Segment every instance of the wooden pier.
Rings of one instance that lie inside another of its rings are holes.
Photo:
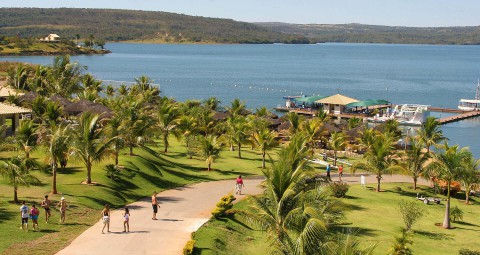
[[[480,111],[473,111],[467,112],[461,111],[464,112],[457,115],[447,117],[439,119],[440,124],[445,124],[462,120],[475,117],[480,116]]]

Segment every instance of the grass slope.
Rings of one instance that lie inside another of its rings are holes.
[[[80,184],[86,177],[85,168],[77,162],[70,160],[67,169],[58,175],[58,189],[61,194],[49,196],[53,202],[58,202],[63,195],[70,204],[65,225],[58,224],[59,213],[55,210],[50,224],[46,225],[44,221],[44,213],[42,209],[39,220],[41,232],[32,232],[26,233],[20,230],[19,205],[12,203],[13,197],[13,189],[4,180],[0,178],[0,232],[3,236],[0,240],[0,253],[7,254],[25,254],[25,247],[36,254],[52,254],[66,246],[79,234],[99,220],[99,211],[107,203],[116,208],[122,207],[127,204],[150,196],[152,191],[159,191],[176,187],[191,183],[233,178],[239,175],[260,175],[261,157],[257,151],[252,151],[246,148],[242,152],[243,159],[237,159],[237,152],[223,151],[220,158],[212,165],[215,171],[207,172],[205,161],[198,159],[187,159],[183,147],[176,141],[171,141],[171,151],[159,158],[138,149],[133,150],[138,156],[121,155],[120,164],[126,167],[121,180],[113,181],[106,177],[103,168],[106,164],[113,163],[113,159],[95,164],[92,173],[92,180],[99,183],[91,186]],[[33,202],[39,204],[45,195],[51,191],[51,174],[36,171],[34,174],[42,181],[42,186],[20,187],[19,192],[19,200],[26,200],[29,205]],[[45,156],[41,147],[31,155],[43,163]],[[154,147],[154,151],[159,151],[163,148]],[[2,154],[3,158],[12,155]]]
[[[385,191],[380,193],[373,191],[374,184],[364,188],[357,185],[351,186],[347,198],[342,199],[347,208],[346,217],[342,224],[333,227],[331,231],[343,231],[347,228],[354,228],[359,230],[359,238],[363,245],[378,244],[374,254],[386,254],[392,244],[394,237],[400,235],[400,228],[404,226],[402,217],[397,208],[398,202],[402,200],[415,200],[417,191],[426,196],[433,196],[431,188],[423,186],[421,190],[415,191],[411,190],[411,184],[399,183],[385,183],[381,185]],[[452,198],[452,206],[459,206],[464,212],[464,218],[462,222],[452,223],[454,229],[446,230],[434,224],[442,222],[445,208],[444,204],[438,205],[424,205],[429,214],[414,225],[413,248],[413,254],[433,254],[444,255],[457,254],[458,250],[465,248],[480,251],[478,240],[480,229],[480,203],[476,200],[473,205],[465,205],[463,200],[465,195],[461,194],[456,198]],[[253,229],[240,219],[234,218],[211,220],[195,233],[196,246],[196,254],[268,254],[268,247],[266,234]],[[248,202],[241,202],[233,208],[239,209],[248,207]],[[241,251],[246,248],[248,252]]]
[[[99,50],[81,47],[75,47],[77,46],[61,43],[33,43],[27,46],[19,47],[12,43],[7,45],[0,45],[0,56],[13,55],[69,55],[92,54],[103,54],[110,52],[106,50]]]

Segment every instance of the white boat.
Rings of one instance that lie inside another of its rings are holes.
[[[400,105],[396,105],[392,112],[388,112],[383,116],[376,115],[372,118],[367,119],[372,122],[378,122],[382,123],[390,119],[394,119],[402,125],[422,125],[430,115],[430,111],[428,109],[428,105],[410,104],[404,104]]]
[[[477,85],[475,99],[460,99],[458,107],[458,109],[465,111],[476,111],[480,110],[480,80],[479,80]]]

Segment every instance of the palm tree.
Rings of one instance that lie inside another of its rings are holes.
[[[104,136],[105,130],[100,125],[99,120],[99,116],[95,115],[90,112],[84,112],[81,116],[78,122],[78,125],[73,133],[73,145],[74,156],[86,166],[87,172],[86,184],[91,184],[91,171],[94,162],[100,162],[107,155],[107,151],[113,139],[106,140]]]
[[[241,152],[241,146],[246,143],[248,139],[247,128],[247,123],[245,117],[238,115],[239,116],[235,116],[231,117],[232,121],[230,122],[229,129],[232,135],[232,142],[237,146],[238,152],[238,158],[242,159]]]
[[[414,190],[418,189],[417,188],[417,182],[419,177],[424,176],[425,171],[425,167],[430,158],[430,154],[423,151],[424,149],[420,141],[415,139],[411,144],[411,148],[407,151],[404,159],[405,165],[405,172],[413,178],[414,186]]]
[[[340,150],[344,149],[346,145],[346,141],[345,137],[343,133],[339,133],[336,132],[332,133],[329,140],[328,141],[328,147],[333,150],[334,150],[334,166],[336,166],[337,160],[337,151]]]
[[[121,109],[118,109],[122,122],[121,129],[121,133],[126,145],[129,149],[131,157],[133,154],[133,147],[140,145],[144,143],[149,140],[148,133],[151,129],[154,124],[154,121],[151,115],[143,109],[140,102],[137,102],[132,99],[128,101],[122,105]]]
[[[24,64],[20,63],[21,64],[17,64],[15,68],[10,68],[7,72],[7,85],[8,85],[16,89],[23,90],[27,89],[27,81],[29,73],[27,68]]]
[[[111,153],[113,154],[115,163],[115,167],[117,167],[119,162],[119,158],[120,152],[125,146],[125,141],[122,136],[122,119],[119,115],[115,114],[113,117],[108,120],[107,121],[106,126],[107,130],[106,134],[108,138],[112,140],[111,147]]]
[[[63,114],[63,107],[56,102],[52,101],[47,101],[46,105],[45,106],[44,111],[41,117],[42,118],[42,122],[47,125],[52,126],[56,125],[62,116]]]
[[[267,151],[271,150],[277,147],[278,145],[278,141],[276,140],[277,134],[276,132],[264,127],[259,129],[255,130],[252,137],[255,144],[260,150],[262,154],[262,168],[265,169],[266,167],[266,155]]]
[[[179,117],[179,113],[177,109],[174,104],[166,101],[165,101],[159,105],[156,114],[158,127],[163,139],[164,145],[164,152],[167,153],[169,144],[168,139],[170,134],[172,133],[177,136],[178,136],[176,132]]]
[[[208,168],[208,171],[211,171],[211,165],[220,154],[221,150],[221,146],[217,141],[217,137],[209,135],[210,136],[203,137],[200,142],[200,153],[205,160],[207,164]]]
[[[215,97],[211,97],[207,99],[204,102],[205,107],[213,111],[216,111],[218,108],[221,102],[220,100],[219,100]]]
[[[315,174],[306,165],[305,157],[308,150],[306,146],[304,135],[299,134],[294,136],[289,144],[279,152],[278,160],[273,164],[271,169],[267,169],[263,171],[266,178],[264,195],[257,197],[252,197],[254,204],[248,212],[241,212],[252,222],[257,223],[266,230],[272,243],[273,248],[280,254],[317,254],[326,236],[327,227],[341,216],[341,212],[337,202],[330,199],[327,194],[319,187],[305,189],[305,181]]]
[[[360,137],[356,139],[357,141],[364,150],[369,150],[374,142],[375,140],[375,138],[377,135],[379,133],[372,128],[367,128],[362,131]]]
[[[480,164],[480,160],[475,160],[472,156],[472,159],[471,159],[465,163],[464,171],[462,172],[460,176],[460,180],[465,190],[466,197],[465,204],[469,205],[470,196],[470,192],[471,190],[475,190],[480,184],[480,171],[478,171]]]
[[[362,120],[361,119],[356,117],[353,117],[348,120],[348,129],[352,129],[357,127],[361,125],[362,124]]]
[[[50,130],[46,136],[43,142],[47,149],[47,156],[45,160],[48,162],[52,169],[52,193],[57,195],[57,176],[58,164],[67,160],[69,154],[71,142],[71,138],[70,134],[72,131],[70,125],[61,125],[57,127],[53,125]]]
[[[186,115],[182,115],[179,120],[178,123],[178,127],[184,139],[185,145],[189,159],[192,159],[193,153],[191,149],[195,136],[198,132],[198,129],[196,119],[192,116]]]
[[[399,139],[402,135],[402,133],[400,129],[399,128],[399,123],[397,120],[393,119],[388,119],[383,125],[383,131],[386,133],[390,133],[395,137],[393,138]]]
[[[442,226],[447,229],[451,228],[450,219],[450,197],[451,183],[455,180],[460,180],[463,172],[465,172],[466,164],[472,160],[472,155],[468,148],[462,148],[460,149],[458,145],[451,146],[450,147],[446,141],[441,152],[433,154],[433,159],[428,166],[430,172],[430,176],[434,176],[438,179],[446,182],[447,190],[447,202],[446,204],[444,221]]]
[[[267,117],[272,114],[264,105],[263,107],[259,108],[256,109],[255,115],[258,117]]]
[[[34,169],[39,167],[38,163],[34,160],[23,157],[17,156],[9,159],[3,162],[0,162],[0,173],[9,183],[13,187],[14,193],[14,203],[18,203],[18,189],[20,185],[24,185],[28,186],[31,184],[35,184],[40,183],[38,179],[29,173],[30,170]]]
[[[322,139],[327,133],[321,120],[317,118],[314,118],[307,121],[302,122],[300,129],[303,133],[307,135],[306,137],[306,141],[310,152],[310,156],[313,156],[316,145],[315,142]]]
[[[244,101],[240,101],[240,99],[236,98],[231,103],[231,105],[229,109],[228,110],[232,116],[241,115],[245,114],[246,110],[245,102]]]
[[[428,117],[426,121],[423,123],[421,128],[418,132],[418,136],[423,143],[424,143],[428,154],[430,151],[430,147],[442,141],[447,140],[447,138],[443,136],[443,133],[441,129],[440,124],[434,117]]]
[[[37,129],[37,125],[31,120],[23,120],[20,124],[16,131],[15,136],[15,140],[20,149],[25,153],[25,157],[29,159],[30,152],[34,150],[37,144],[37,135],[36,131]]]
[[[70,97],[74,94],[79,93],[83,91],[83,87],[81,85],[82,72],[84,69],[75,62],[71,62],[70,56],[66,55],[67,56],[59,56],[54,58],[54,62],[52,68],[49,69],[49,84],[48,86],[50,94],[58,93],[61,97]]]
[[[357,169],[363,169],[372,172],[376,174],[377,184],[377,192],[380,192],[380,186],[383,173],[384,174],[391,173],[395,169],[402,169],[398,166],[396,166],[395,153],[394,146],[395,140],[394,136],[390,133],[386,133],[382,134],[377,134],[372,145],[364,155],[364,162],[356,162],[352,167],[353,172]]]
[[[327,122],[330,118],[327,112],[324,111],[323,108],[319,108],[321,109],[317,110],[316,114],[316,118],[320,119],[323,122]]]
[[[49,82],[48,78],[49,72],[49,68],[45,66],[39,65],[35,68],[35,72],[33,76],[29,81],[28,85],[31,91],[33,91],[41,95],[46,96],[48,93],[48,86]]]
[[[294,112],[290,112],[286,115],[287,117],[287,118],[290,123],[290,134],[294,135],[299,129],[303,119],[301,116]]]

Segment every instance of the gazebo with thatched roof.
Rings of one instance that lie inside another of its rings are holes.
[[[80,100],[72,103],[64,108],[64,112],[65,112],[70,115],[77,115],[81,113],[91,109],[94,107],[101,105],[101,104],[96,103],[86,100],[82,99]]]
[[[324,105],[323,109],[324,109],[325,112],[333,114],[342,114],[344,111],[346,105],[354,102],[358,102],[359,100],[352,98],[340,94],[336,94],[331,96],[315,101],[315,103],[319,103]]]

